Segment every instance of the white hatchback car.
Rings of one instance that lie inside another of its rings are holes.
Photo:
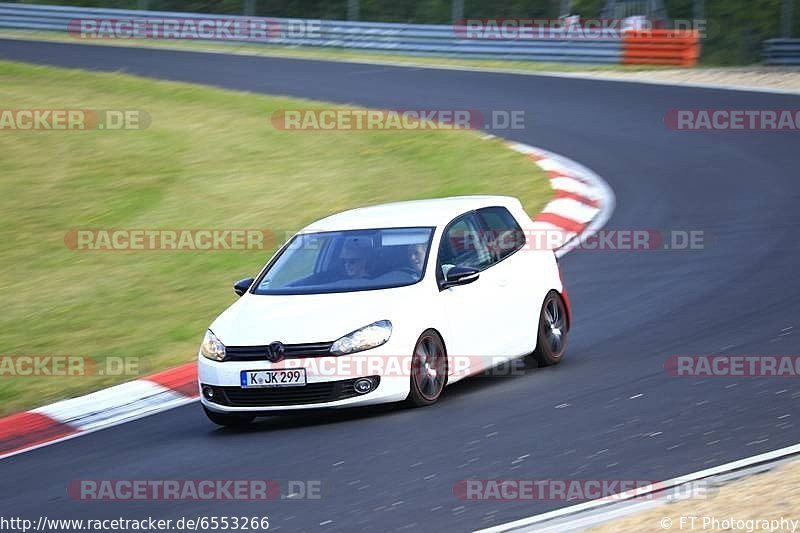
[[[280,248],[256,278],[241,279],[233,288],[240,297],[210,325],[199,351],[199,382],[202,404],[211,421],[223,425],[247,424],[256,416],[308,409],[333,408],[401,401],[421,406],[436,402],[446,385],[529,354],[545,365],[558,363],[564,354],[570,322],[569,306],[554,253],[533,246],[530,237],[535,227],[516,198],[496,196],[469,196],[395,203],[355,209],[327,217],[306,227]]]

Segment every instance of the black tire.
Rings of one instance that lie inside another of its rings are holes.
[[[422,333],[415,346],[412,358],[410,382],[410,392],[406,402],[415,407],[421,407],[433,404],[438,400],[446,385],[448,368],[447,361],[447,356],[444,344],[438,333],[431,328]]]
[[[215,424],[226,427],[243,427],[248,425],[256,418],[252,415],[233,413],[221,413],[210,410],[204,406],[203,408],[208,418]]]
[[[569,327],[567,312],[563,299],[556,291],[550,291],[545,298],[541,309],[538,324],[537,346],[532,355],[541,366],[548,366],[558,364],[563,358],[566,350],[567,338]]]

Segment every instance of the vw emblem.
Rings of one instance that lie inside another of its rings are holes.
[[[282,360],[285,350],[284,345],[280,342],[271,342],[267,348],[266,354],[267,360],[274,363]]]

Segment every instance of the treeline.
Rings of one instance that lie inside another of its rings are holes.
[[[759,61],[762,41],[769,38],[780,37],[782,33],[781,18],[783,0],[705,0],[706,34],[703,43],[702,63],[710,65],[752,64]],[[359,20],[394,22],[449,24],[452,19],[452,0],[359,0]],[[145,3],[148,9],[155,10],[228,14],[242,14],[248,0],[27,0],[26,3],[52,4],[133,9]],[[556,18],[559,13],[560,0],[463,0],[463,17],[486,18],[514,17],[525,18]],[[348,15],[348,0],[252,0],[257,16],[312,18],[345,20]],[[695,0],[664,0],[668,17],[674,20],[693,20]],[[606,0],[572,0],[572,12],[586,18],[600,17]],[[794,9],[792,36],[800,39],[800,0],[792,0]]]

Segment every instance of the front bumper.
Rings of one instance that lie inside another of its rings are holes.
[[[352,407],[402,401],[409,395],[410,356],[400,358],[381,353],[376,349],[347,356],[331,356],[289,359],[274,363],[266,361],[232,361],[216,362],[199,356],[198,377],[201,401],[208,409],[219,412],[270,412]],[[241,371],[284,369],[282,368],[305,368],[307,385],[298,387],[260,388],[242,388],[240,382]],[[354,387],[355,382],[365,377],[374,383],[370,392],[359,394]],[[214,392],[209,398],[208,387]]]

